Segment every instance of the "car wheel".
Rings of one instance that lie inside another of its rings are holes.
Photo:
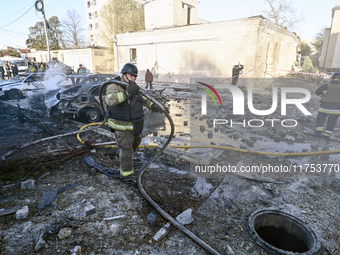
[[[21,91],[16,89],[11,89],[13,90],[9,90],[7,93],[7,98],[11,100],[14,100],[19,99],[23,97],[23,95]]]
[[[86,109],[85,114],[84,116],[86,121],[90,122],[90,123],[99,121],[101,117],[101,114],[99,110],[95,108],[88,108],[90,109]]]

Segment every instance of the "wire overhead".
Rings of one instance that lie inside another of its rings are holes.
[[[0,28],[1,29],[8,26],[12,24],[24,16],[28,11],[34,7],[34,5],[32,5],[25,13],[15,20],[1,27]]]

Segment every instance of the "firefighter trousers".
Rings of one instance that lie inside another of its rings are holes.
[[[133,159],[133,154],[141,143],[142,134],[138,136],[134,136],[133,132],[128,130],[123,131],[121,130],[115,130],[115,133],[116,141],[119,151],[120,168],[120,172],[122,177],[128,177],[126,178],[133,176],[134,172]]]
[[[318,114],[316,120],[316,130],[319,131],[323,131],[325,135],[331,136],[333,130],[340,115],[338,114],[330,114],[322,112],[318,112]],[[324,131],[323,127],[324,123],[326,120],[327,119],[326,129]]]

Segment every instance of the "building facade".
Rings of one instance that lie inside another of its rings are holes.
[[[171,27],[189,25],[198,23],[198,3],[192,0],[186,0],[182,1],[174,0],[158,0],[147,2],[144,6],[145,29],[149,30],[157,28]]]
[[[324,38],[321,55],[319,64],[320,68],[322,68],[331,71],[340,71],[340,6],[332,8],[332,23],[330,28],[326,28]]]
[[[87,27],[89,45],[94,46],[107,46],[100,36],[100,31],[102,24],[100,16],[100,12],[101,12],[104,5],[107,4],[108,0],[85,0],[85,3]],[[141,4],[141,6],[146,2],[143,0],[134,0],[137,2]],[[113,30],[112,33],[113,35]]]
[[[154,74],[155,81],[167,82],[190,83],[191,78],[224,78],[231,77],[232,67],[238,61],[245,65],[244,73],[249,71],[248,78],[259,78],[275,76],[279,74],[275,69],[290,69],[296,58],[296,47],[300,41],[296,34],[282,27],[277,25],[261,16],[229,21],[164,28],[159,28],[154,30],[120,34],[116,35],[114,43],[115,49],[115,71],[118,72],[123,65],[134,60],[140,71],[139,79],[143,79],[143,74],[146,69],[150,69]],[[146,3],[145,8],[150,5]]]
[[[113,73],[113,68],[114,64],[112,58],[112,56],[107,49],[103,47],[98,47],[91,46],[87,47],[77,48],[57,50],[51,51],[51,59],[58,63],[61,66],[71,66],[76,72],[80,64],[86,67],[92,72],[94,73],[98,72],[103,73]],[[40,62],[44,62],[48,63],[48,51],[44,51],[36,50],[32,49],[30,53],[27,54],[28,61]]]

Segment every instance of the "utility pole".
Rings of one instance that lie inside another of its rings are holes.
[[[50,51],[48,35],[47,30],[47,23],[44,10],[44,5],[43,0],[36,0],[35,7],[35,9],[43,14],[44,23],[44,27],[46,39],[46,43],[48,52],[48,61],[49,65],[51,64],[51,60]]]

